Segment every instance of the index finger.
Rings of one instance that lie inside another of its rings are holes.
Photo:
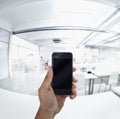
[[[76,70],[75,66],[74,68],[73,66],[73,72],[77,71]]]

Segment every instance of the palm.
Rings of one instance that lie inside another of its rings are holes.
[[[59,96],[61,95],[57,96],[55,95],[53,90],[51,86],[48,88],[46,88],[48,89],[43,91],[42,89],[42,92],[40,94],[41,106],[43,103],[44,107],[45,107],[50,110],[56,113],[56,114],[60,111],[64,104],[64,102],[66,98],[65,96]],[[47,95],[44,95],[45,94]]]

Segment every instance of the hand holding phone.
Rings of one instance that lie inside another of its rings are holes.
[[[52,56],[52,62],[53,72],[53,76],[52,87],[56,95],[70,95],[72,91],[72,60],[73,58],[72,53],[68,52],[55,52],[57,53],[53,53]]]

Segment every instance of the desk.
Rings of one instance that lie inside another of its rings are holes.
[[[76,77],[76,78],[80,78],[80,76],[83,76],[82,78],[83,80],[88,80],[89,81],[89,84],[88,84],[88,94],[90,95],[90,94],[93,94],[93,90],[94,90],[94,79],[98,78],[92,74],[89,74],[85,72],[84,73],[75,73],[74,75],[76,76],[76,74],[77,74],[77,76],[79,76],[79,77]],[[82,84],[85,85],[85,82]],[[78,81],[78,83],[81,83]],[[84,76],[83,75],[84,75]],[[79,79],[78,80],[79,80]],[[86,89],[85,89],[86,90]]]
[[[98,72],[92,72],[93,74],[87,74],[87,75],[91,75],[94,76],[93,78],[91,76],[90,77],[88,76],[89,79],[89,90],[88,90],[88,94],[90,95],[90,94],[93,94],[93,90],[94,90],[94,80],[97,78],[101,81],[101,84],[103,83],[103,79],[106,79],[109,78],[110,72],[99,72],[99,73]],[[98,80],[99,83],[100,83]],[[107,83],[107,82],[104,82]],[[95,76],[96,75],[96,76]],[[101,79],[101,80],[100,79]],[[99,84],[100,85],[100,84]]]
[[[89,96],[90,95],[93,94],[94,86],[94,79],[98,78],[92,74],[89,74],[85,73],[84,76],[85,74],[85,79],[88,80],[89,80],[88,91]]]
[[[85,96],[78,96],[73,100],[69,100],[71,99],[67,98],[63,108],[60,113],[56,115],[55,119],[119,119],[120,117],[120,98],[113,93],[111,92],[107,92],[103,93]],[[12,92],[6,90],[0,89],[0,119],[16,119],[17,116],[17,119],[34,119],[36,113],[39,107],[39,100],[37,96],[28,95]]]
[[[34,119],[34,118],[39,106],[39,101],[38,96],[29,95],[25,94],[21,94],[19,93],[13,92],[6,90],[0,88],[0,119]]]
[[[94,86],[94,81],[96,78],[100,79],[101,83],[104,82],[104,84],[107,84],[108,82],[109,77],[111,73],[112,72],[100,72],[94,71],[93,73],[97,75],[99,77],[97,77],[92,74],[88,74],[85,72],[81,73],[84,75],[86,75],[84,77],[86,81],[87,79],[89,83],[88,86],[88,93],[89,95],[93,94]],[[78,71],[77,74],[80,74]],[[100,83],[99,80],[98,82]],[[120,75],[119,74],[119,76],[120,76]],[[103,80],[105,81],[102,81]]]
[[[120,86],[116,86],[118,87],[111,87],[111,91],[113,92],[120,97]]]
[[[107,92],[103,93],[97,94],[85,96],[79,96],[77,97],[73,100],[71,101],[68,97],[64,105],[63,111],[62,109],[61,112],[57,115],[55,119],[120,119],[120,98],[111,92]]]

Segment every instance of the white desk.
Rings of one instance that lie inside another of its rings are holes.
[[[68,97],[63,108],[59,114],[57,115],[56,115],[55,119],[120,119],[120,98],[113,93],[111,92],[105,92],[107,93],[103,93],[86,96],[79,96],[74,99],[75,100],[70,100]],[[6,90],[0,89],[0,119],[34,119],[34,118],[39,106],[39,101],[37,96],[26,95],[12,92]]]
[[[93,94],[94,86],[94,79],[98,78],[98,77],[92,74],[85,73],[85,79],[88,80],[89,80],[89,86],[88,93],[89,95]]]
[[[12,92],[2,89],[0,89],[0,119],[34,119],[34,118],[39,106],[39,101],[37,96],[35,96],[23,94]]]
[[[94,94],[95,95],[81,96],[77,97],[72,101],[69,99],[68,98],[63,109],[60,113],[60,114],[57,115],[55,119],[120,119],[120,98],[111,92],[104,92],[106,93]]]
[[[111,87],[111,91],[115,93],[116,95],[120,96],[120,86],[116,87]]]
[[[89,81],[88,88],[88,94],[90,94],[88,95],[93,94],[94,86],[94,79],[98,78],[98,77],[92,74],[88,74],[87,72],[82,73],[76,72],[78,73],[74,73],[74,75],[77,74],[78,75],[82,75],[80,74],[84,75],[84,79]],[[78,80],[79,80],[79,79],[78,78]],[[84,83],[84,85],[85,85],[85,84]]]

